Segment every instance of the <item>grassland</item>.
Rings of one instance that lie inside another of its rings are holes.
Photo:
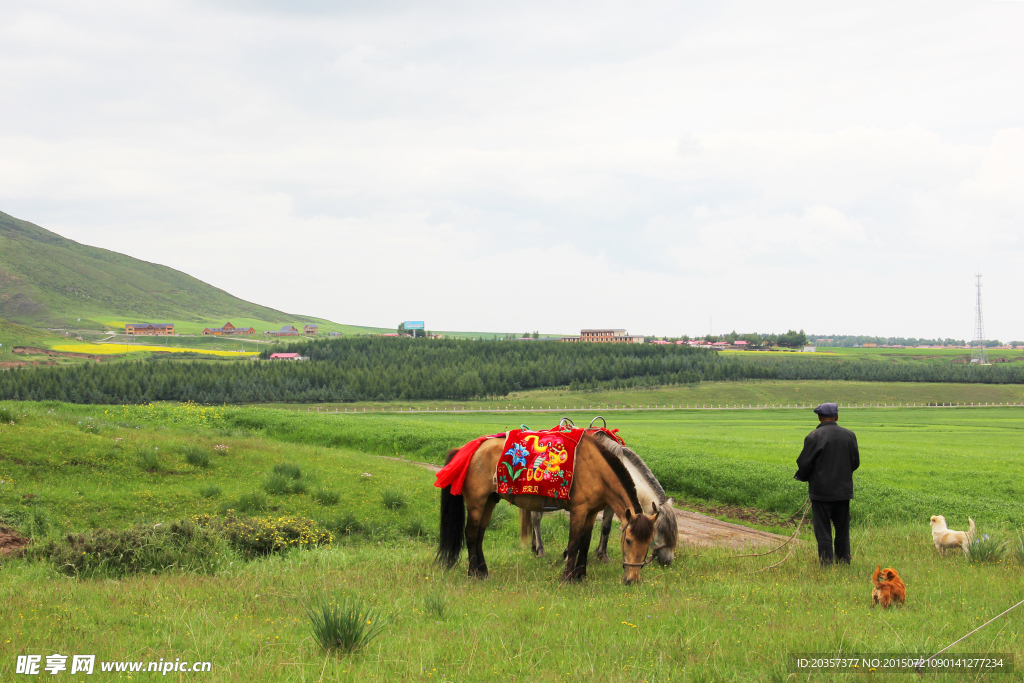
[[[814,353],[789,352],[776,350],[771,352],[723,350],[723,354],[729,357],[752,358],[760,358],[784,355],[788,358],[800,358],[806,360],[832,360],[838,362],[854,360],[881,363],[914,364],[935,364],[968,363],[972,356],[972,350],[966,349],[870,348],[821,347]],[[1024,362],[1024,349],[991,349],[985,351],[990,361],[995,363],[1016,362]]]
[[[176,571],[111,580],[66,578],[49,564],[9,560],[0,564],[0,602],[9,618],[0,622],[0,678],[11,679],[16,654],[93,653],[101,660],[211,660],[213,681],[430,680],[789,681],[786,652],[934,652],[1017,601],[1022,566],[1015,559],[975,566],[958,556],[937,557],[921,513],[945,512],[953,523],[972,513],[982,532],[1009,539],[1020,527],[1022,408],[962,411],[861,409],[841,416],[860,438],[863,467],[858,471],[853,566],[835,570],[817,569],[810,543],[802,545],[781,570],[750,575],[770,560],[731,560],[728,550],[687,549],[668,570],[647,568],[642,586],[623,588],[617,564],[595,565],[583,586],[559,585],[557,559],[536,560],[518,546],[513,518],[488,534],[486,546],[492,577],[484,582],[467,579],[462,570],[442,573],[431,563],[437,499],[429,470],[372,454],[437,462],[445,449],[470,437],[527,422],[535,428],[554,421],[551,415],[321,415],[260,409],[202,408],[194,406],[106,407],[10,403],[2,406],[17,423],[0,425],[0,506],[7,514],[33,511],[51,523],[50,536],[99,527],[165,523],[188,515],[218,512],[261,488],[277,463],[294,463],[314,485],[339,491],[339,504],[323,507],[309,494],[266,494],[270,514],[329,519],[351,515],[372,531],[341,537],[330,547],[249,562],[235,558],[213,575]],[[803,489],[792,480],[793,461],[811,416],[791,411],[620,413],[612,420],[673,492],[748,505],[764,504],[766,488],[783,491],[775,504],[798,502]],[[326,658],[310,637],[302,608],[322,593],[361,596],[387,613],[386,634],[358,655]],[[877,563],[898,567],[909,588],[904,610],[870,611],[868,576]],[[1023,653],[1024,616],[1015,613],[967,641],[958,651]],[[567,541],[564,517],[547,516],[544,532],[554,550]],[[400,489],[409,502],[402,510],[387,510],[381,502],[384,489]],[[212,467],[187,465],[188,446],[212,451]],[[963,680],[963,676],[936,676],[933,680]]]

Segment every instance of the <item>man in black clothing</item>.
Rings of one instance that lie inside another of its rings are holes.
[[[851,557],[849,534],[850,514],[850,501],[853,497],[852,473],[859,467],[859,451],[856,437],[853,432],[838,425],[838,404],[825,402],[814,409],[821,424],[805,438],[803,449],[797,460],[798,470],[794,476],[797,480],[809,483],[809,497],[811,501],[814,533],[817,541],[819,558],[822,565],[830,565],[835,561],[849,565]],[[832,533],[833,524],[835,528],[834,555]]]

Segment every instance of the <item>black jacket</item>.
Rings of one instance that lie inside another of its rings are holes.
[[[798,470],[794,476],[795,479],[809,483],[809,496],[811,500],[824,501],[848,500],[853,498],[853,485],[852,474],[859,466],[859,450],[855,434],[833,422],[823,422],[805,438],[803,449],[797,460]]]

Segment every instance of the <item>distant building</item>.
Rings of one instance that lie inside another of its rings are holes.
[[[863,349],[864,348],[877,348],[877,343],[866,343],[862,344]]]
[[[270,360],[303,360],[304,358],[297,353],[275,353],[270,355]]]
[[[222,328],[205,328],[201,334],[205,336],[222,336],[253,335],[257,332],[254,327],[244,328],[236,328],[229,320]]]
[[[126,324],[126,334],[137,336],[168,336],[174,334],[174,324],[163,324],[142,323],[138,324]]]
[[[563,342],[611,343],[644,343],[644,337],[641,335],[629,335],[625,329],[582,329],[580,336],[566,337],[561,338]]]
[[[387,337],[396,338],[400,336],[398,333],[386,333],[380,336]]]
[[[303,329],[303,333],[307,335],[318,335],[318,325],[314,324],[306,324]]]
[[[811,353],[816,352],[816,346],[810,345],[806,346],[805,345],[802,349],[803,352],[809,352]]]
[[[739,346],[748,346],[750,345],[748,341],[742,340],[738,340],[734,342],[734,345]]]
[[[333,331],[332,331],[328,333],[329,337],[341,337],[343,336],[341,332]]]
[[[264,334],[266,335],[279,337],[292,336],[298,336],[299,332],[297,328],[289,325],[284,325],[280,330],[270,331],[265,331]]]

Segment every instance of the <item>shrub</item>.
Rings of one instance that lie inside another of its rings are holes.
[[[1006,551],[1006,543],[994,538],[990,538],[988,533],[980,537],[976,537],[968,544],[968,554],[969,558],[972,563],[980,563],[999,562],[1003,557]]]
[[[424,599],[424,604],[425,612],[432,615],[438,619],[443,619],[447,604],[447,596],[439,587],[433,591],[427,594]]]
[[[292,481],[290,489],[291,493],[296,494],[305,494],[308,490],[308,485],[306,481],[302,479]]]
[[[204,515],[194,518],[200,526],[221,532],[231,545],[243,558],[248,559],[281,552],[291,548],[309,549],[323,545],[328,545],[333,542],[333,536],[329,531],[322,529],[312,520],[299,517],[266,518],[256,517],[238,517],[231,513],[225,518],[220,518]]]
[[[302,475],[301,469],[297,465],[289,463],[281,463],[276,465],[275,465],[273,470],[275,474],[281,475],[290,479],[300,479]]]
[[[4,406],[0,406],[0,423],[9,424],[17,424],[20,420],[20,416],[11,408]]]
[[[340,493],[335,490],[320,487],[313,492],[312,497],[315,500],[320,504],[324,506],[332,506],[337,504],[340,499]]]
[[[207,499],[219,497],[222,493],[222,489],[216,485],[209,485],[200,489],[199,492],[200,496]]]
[[[407,497],[403,492],[395,489],[385,489],[381,494],[384,507],[390,510],[399,510],[407,504]]]
[[[347,598],[341,602],[325,597],[307,606],[307,614],[315,640],[328,651],[341,651],[352,653],[367,645],[371,640],[381,634],[385,625],[380,613],[356,598]]]
[[[99,529],[85,533],[69,534],[62,539],[49,541],[29,550],[29,557],[50,560],[61,573],[81,577],[118,577],[141,573],[156,573],[172,569],[210,574],[223,566],[231,554],[223,537],[211,529],[203,528],[191,521],[183,520],[168,524],[140,525],[124,530]]]
[[[190,465],[203,468],[209,468],[212,464],[212,458],[209,450],[201,446],[195,445],[189,445],[184,448],[186,462]]]

